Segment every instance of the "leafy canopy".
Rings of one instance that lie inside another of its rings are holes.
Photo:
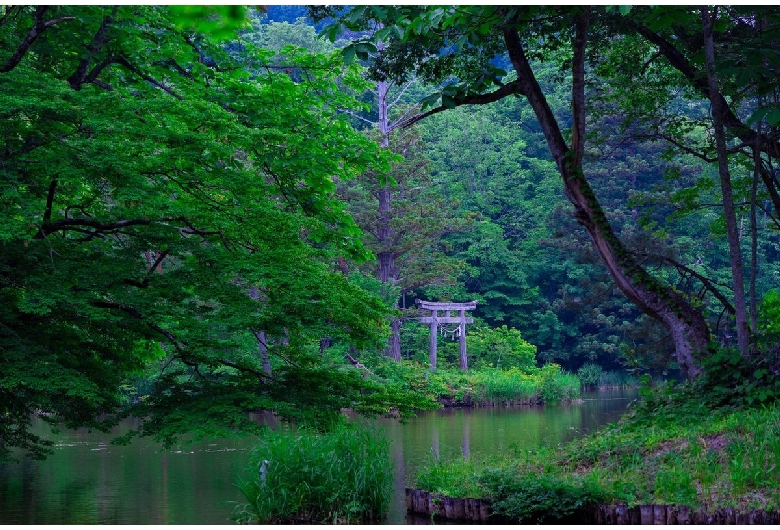
[[[334,57],[294,53],[287,57],[307,73],[298,84],[283,72],[267,68],[268,53],[249,45],[237,60],[200,31],[209,29],[180,8],[143,6],[4,7],[0,17],[0,133],[4,147],[0,167],[0,355],[0,460],[15,446],[42,457],[48,442],[29,432],[31,414],[39,414],[52,423],[103,428],[127,413],[144,418],[139,431],[172,444],[184,433],[198,437],[257,431],[245,411],[261,408],[322,425],[332,421],[345,406],[367,413],[410,412],[414,400],[358,373],[333,354],[318,352],[318,341],[324,336],[361,348],[382,338],[386,306],[332,269],[338,257],[367,258],[357,226],[333,195],[336,179],[348,180],[370,167],[379,171],[388,164],[374,143],[354,131],[335,109],[356,105],[339,87],[362,82],[353,68],[344,70]],[[143,373],[153,379],[149,393],[126,410],[122,384]],[[257,337],[264,331],[272,372],[264,370]],[[234,17],[233,9],[219,8],[213,16]]]

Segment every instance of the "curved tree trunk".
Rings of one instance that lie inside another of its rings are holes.
[[[640,266],[614,233],[582,170],[582,161],[585,126],[585,88],[584,75],[585,51],[588,22],[588,10],[583,10],[577,20],[574,46],[572,96],[573,127],[571,148],[566,144],[557,122],[535,77],[526,56],[517,29],[509,27],[504,29],[504,37],[511,61],[517,72],[521,93],[526,96],[537,117],[563,180],[567,197],[574,207],[577,222],[586,228],[609,273],[623,293],[645,313],[662,322],[674,341],[676,358],[682,374],[690,380],[701,373],[697,357],[709,345],[709,329],[701,313],[680,294],[654,278]]]

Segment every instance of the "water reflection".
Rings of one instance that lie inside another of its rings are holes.
[[[56,443],[54,455],[42,462],[26,459],[0,467],[0,524],[230,524],[234,505],[243,502],[235,481],[247,465],[252,439],[210,441],[171,451],[163,451],[149,439],[138,440],[127,446],[112,446],[109,440],[133,427],[133,423],[125,423],[109,435],[80,431],[64,431],[51,437]],[[581,405],[518,409],[496,408],[448,410],[424,413],[405,424],[389,420],[377,422],[392,442],[391,452],[396,472],[396,495],[388,523],[405,523],[404,488],[417,468],[435,456],[488,454],[506,451],[514,447],[529,448],[560,443],[617,419],[635,393],[615,391],[587,396]],[[43,435],[48,432],[48,425],[40,422],[35,424],[36,434]]]

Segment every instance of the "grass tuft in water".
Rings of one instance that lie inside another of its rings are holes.
[[[239,523],[280,523],[301,522],[333,524],[378,521],[387,515],[392,494],[393,469],[389,454],[389,443],[375,430],[353,425],[344,425],[332,432],[319,433],[303,429],[272,432],[263,438],[252,454],[246,478],[240,481],[239,486],[247,501],[245,505],[237,507],[234,517]]]

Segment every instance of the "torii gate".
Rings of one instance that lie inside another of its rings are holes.
[[[436,370],[437,360],[437,342],[438,328],[439,324],[450,324],[455,323],[459,324],[458,331],[460,351],[460,368],[465,371],[468,367],[466,352],[466,323],[473,323],[473,318],[464,316],[467,310],[475,310],[477,303],[476,301],[461,303],[437,302],[430,302],[417,299],[415,302],[421,309],[425,309],[431,311],[431,316],[418,318],[421,323],[430,323],[430,362],[431,370]],[[451,311],[458,311],[458,317],[451,316]],[[444,316],[439,316],[439,311],[445,312]]]

